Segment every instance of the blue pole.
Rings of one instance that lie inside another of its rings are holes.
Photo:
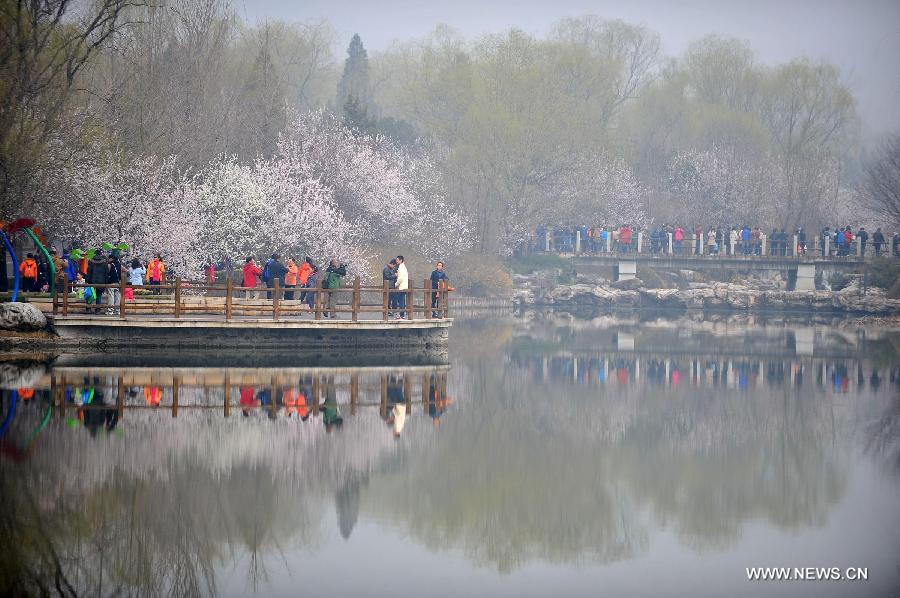
[[[8,237],[1,229],[0,232],[0,236],[2,236],[3,241],[12,259],[14,270],[14,284],[11,301],[16,303],[19,289],[20,281],[18,262],[16,255]],[[4,268],[6,267],[5,263],[1,266]]]

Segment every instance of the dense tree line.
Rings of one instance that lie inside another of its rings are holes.
[[[366,242],[416,239],[386,217],[357,219],[366,204],[331,182],[351,180],[366,168],[380,173],[372,181],[403,177],[383,198],[402,214],[415,213],[432,198],[430,230],[457,228],[477,251],[505,254],[515,249],[537,223],[644,224],[654,221],[677,221],[685,225],[755,223],[781,227],[830,225],[867,214],[898,218],[885,202],[897,197],[883,152],[861,160],[855,99],[835,67],[801,58],[777,66],[762,65],[746,43],[713,35],[696,41],[679,57],[663,56],[658,35],[647,28],[591,16],[563,19],[543,38],[515,30],[469,40],[442,26],[427,38],[403,42],[370,56],[358,35],[351,39],[344,64],[334,58],[339,41],[328,24],[244,23],[227,0],[105,1],[79,4],[67,0],[1,1],[0,63],[0,209],[4,218],[30,213],[53,229],[93,242],[98,235],[66,224],[66,205],[79,204],[83,221],[95,216],[82,190],[93,186],[75,171],[116,179],[109,171],[155,166],[174,189],[186,180],[207,190],[221,187],[226,174],[261,169],[257,160],[277,160],[292,132],[322,109],[339,116],[331,140],[367,138],[354,171],[303,169],[285,175],[298,185],[321,184],[328,208],[346,221],[373,225]],[[130,193],[126,182],[112,196],[145,198],[151,212],[178,214],[195,206],[171,203],[192,193]],[[218,251],[197,234],[186,241],[197,252]],[[309,218],[297,222],[296,237],[318,224]],[[358,238],[338,253],[363,255]],[[254,205],[252,196],[234,197],[234,186],[228,190],[237,205]],[[446,251],[451,238],[445,236],[431,252]],[[244,247],[258,235],[231,243]]]

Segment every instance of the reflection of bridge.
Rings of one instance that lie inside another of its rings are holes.
[[[384,416],[390,404],[404,403],[408,414],[412,412],[414,396],[420,401],[425,414],[446,406],[448,366],[405,366],[401,367],[321,368],[212,368],[64,367],[56,368],[45,374],[34,384],[34,388],[47,391],[58,416],[64,417],[67,409],[90,410],[116,410],[121,419],[126,409],[156,409],[164,407],[171,410],[172,417],[177,417],[180,409],[221,409],[226,418],[231,414],[232,407],[265,409],[273,419],[284,407],[287,414],[303,400],[303,407],[315,415],[327,407],[349,406],[351,415],[355,414],[358,407],[378,406]],[[83,404],[76,400],[77,390],[90,389],[92,397],[95,388],[111,390],[116,403]],[[199,389],[204,391],[198,400],[197,394],[186,400],[184,389]],[[142,386],[147,396],[141,397],[127,390]],[[343,403],[337,403],[338,392],[349,399]],[[253,403],[245,402],[247,390]]]
[[[560,351],[552,354],[536,355],[513,355],[513,363],[527,370],[534,379],[546,383],[568,383],[580,386],[602,386],[615,385],[621,387],[645,384],[667,387],[714,388],[745,390],[760,388],[798,388],[808,383],[822,390],[830,388],[842,394],[850,389],[861,390],[867,383],[875,392],[888,377],[891,384],[900,382],[896,376],[869,366],[864,368],[860,361],[801,358],[788,359],[757,356],[726,356],[718,355],[700,356],[621,352],[617,353],[576,353]]]

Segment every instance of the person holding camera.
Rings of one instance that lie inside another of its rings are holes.
[[[324,313],[324,317],[336,318],[335,306],[337,297],[337,293],[333,290],[341,288],[342,283],[342,279],[346,274],[346,264],[339,264],[336,259],[332,259],[328,267],[325,272],[325,277],[323,283],[323,288],[326,289],[326,309]]]

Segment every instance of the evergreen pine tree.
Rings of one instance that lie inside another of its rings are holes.
[[[344,69],[338,85],[335,106],[343,110],[346,118],[354,123],[361,113],[370,117],[374,117],[376,112],[372,103],[369,78],[367,53],[358,34],[354,34],[347,51],[348,55],[345,61]],[[351,98],[354,100],[348,105],[356,111],[353,115],[347,114],[346,109]]]

